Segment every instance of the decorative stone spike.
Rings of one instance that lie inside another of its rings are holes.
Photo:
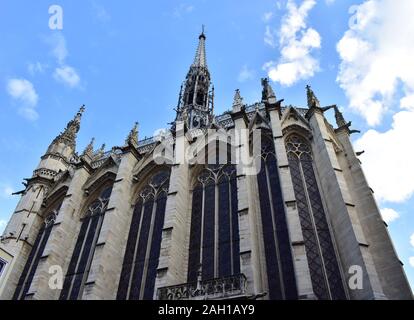
[[[239,112],[242,108],[244,106],[243,102],[243,98],[241,97],[239,89],[236,89],[233,102],[232,108],[233,112]]]
[[[344,118],[342,114],[337,106],[334,106],[335,113],[335,117],[336,121],[338,127],[342,127],[346,125],[347,125],[347,123]]]
[[[91,157],[92,157],[92,156],[94,152],[94,146],[95,138],[93,137],[90,142],[86,147],[82,154],[83,156],[87,155]]]
[[[320,103],[318,99],[309,85],[306,86],[307,92],[307,100],[308,108],[320,108]]]
[[[269,79],[267,78],[262,78],[261,83],[263,87],[262,94],[262,102],[264,102],[268,104],[274,104],[277,102],[275,93],[274,92],[270,84],[269,83]]]
[[[138,144],[138,131],[139,123],[137,122],[135,122],[134,126],[131,130],[125,142],[128,146],[128,144],[133,144],[131,145],[137,146]]]

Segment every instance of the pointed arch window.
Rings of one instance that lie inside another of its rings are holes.
[[[291,247],[283,199],[282,194],[274,145],[270,132],[269,135],[263,134],[261,139],[261,165],[259,174],[257,175],[263,236],[268,282],[269,298],[273,300],[290,299],[297,299],[297,292]]]
[[[310,272],[313,290],[318,299],[346,299],[345,291],[336,254],[330,232],[315,174],[313,166],[313,160],[310,146],[304,138],[296,134],[292,134],[286,140],[286,148],[299,215]]]
[[[166,204],[168,192],[170,171],[163,171],[153,176],[148,183],[142,190],[135,205],[130,229],[125,253],[117,296],[117,300],[149,300],[153,299],[156,274],[159,259]]]
[[[24,300],[30,288],[32,282],[39,263],[42,256],[56,219],[60,209],[62,201],[57,208],[53,210],[48,214],[41,227],[31,250],[22,273],[19,279],[18,284],[12,299],[15,300]]]
[[[94,200],[89,206],[83,219],[76,243],[68,269],[60,296],[60,300],[74,300],[81,299],[85,283],[89,274],[90,268],[98,239],[112,190],[112,185],[103,190],[97,199]]]
[[[192,192],[192,208],[189,252],[188,273],[188,282],[196,281],[201,266],[202,280],[206,280],[214,278],[230,276],[240,273],[240,259],[239,238],[237,185],[236,170],[234,165],[211,165],[204,169],[198,176],[196,184]]]

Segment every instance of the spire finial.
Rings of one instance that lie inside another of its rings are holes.
[[[199,42],[196,53],[195,58],[193,64],[193,66],[200,67],[206,67],[207,65],[206,60],[205,43],[206,37],[204,33],[204,24],[202,27],[202,32],[199,36]]]
[[[94,151],[94,145],[95,139],[93,136],[90,142],[86,147],[82,154],[83,155],[87,155],[92,156]]]
[[[336,122],[338,127],[342,127],[346,125],[347,125],[347,123],[344,118],[343,115],[337,106],[335,104],[334,108],[335,112],[335,116]]]
[[[232,108],[234,113],[240,111],[243,106],[243,99],[240,94],[240,90],[238,89],[236,89],[235,93]]]
[[[313,108],[311,107],[320,108],[320,103],[316,96],[311,88],[310,84],[306,85],[307,94],[307,98],[308,108]]]
[[[136,146],[138,145],[138,133],[139,123],[137,122],[135,122],[133,127],[128,135],[128,136],[125,142],[128,145],[130,143]]]

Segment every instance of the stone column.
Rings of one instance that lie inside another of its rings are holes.
[[[112,192],[109,201],[95,250],[89,274],[85,284],[82,299],[89,300],[116,299],[128,235],[133,212],[133,170],[139,159],[139,155],[130,149],[123,154],[113,186]]]
[[[41,227],[43,219],[40,214],[43,200],[46,193],[46,184],[38,182],[34,180],[23,194],[8,224],[3,233],[0,243],[0,251],[7,253],[6,257],[12,257],[7,261],[7,270],[0,283],[0,300],[8,300],[12,298],[18,282],[32,248],[34,242]]]
[[[336,243],[341,243],[337,247],[343,272],[346,279],[345,285],[347,286],[348,272],[351,266],[358,266],[362,268],[363,272],[363,288],[355,290],[348,290],[351,299],[383,299],[384,297],[372,257],[369,251],[367,242],[362,231],[361,224],[355,208],[355,203],[351,196],[342,170],[338,162],[334,146],[334,142],[328,132],[326,120],[321,109],[314,107],[308,113],[309,122],[312,128],[313,136],[312,146],[316,173],[319,179],[321,195],[326,205],[328,222],[330,222]]]
[[[257,196],[258,192],[257,188],[256,175],[252,175],[246,168],[249,164],[249,133],[247,129],[248,120],[244,110],[233,112],[232,116],[235,126],[235,135],[237,167],[238,212],[239,231],[240,247],[240,263],[241,271],[247,278],[247,294],[259,294],[264,293],[267,289],[267,284],[265,270],[265,261],[263,244],[258,216],[260,212]]]
[[[189,166],[185,154],[188,148],[188,141],[184,133],[184,122],[177,122],[176,127],[175,156],[175,163],[171,169],[169,192],[166,204],[165,218],[162,233],[162,237],[160,254],[154,293],[154,299],[156,299],[157,289],[161,287],[179,284],[187,282],[188,258],[188,241],[191,200],[190,202],[190,185]]]
[[[292,250],[296,281],[299,299],[316,299],[313,291],[309,268],[305,248],[304,240],[301,227],[291,175],[281,124],[281,119],[278,108],[270,107],[268,111],[270,117],[278,169],[287,219],[290,240],[292,245]]]
[[[396,253],[388,233],[386,225],[382,218],[372,191],[368,184],[361,166],[361,164],[355,153],[350,140],[348,128],[343,127],[336,130],[336,135],[344,150],[338,157],[339,163],[343,171],[344,176],[351,193],[351,195],[355,202],[355,208],[360,221],[364,235],[369,246],[368,249],[372,256],[378,275],[384,293],[388,299],[412,299],[412,293],[403,268],[401,263]]]
[[[39,300],[58,300],[61,290],[49,287],[49,281],[52,275],[49,271],[52,266],[55,268],[61,268],[62,271],[63,281],[66,274],[81,224],[80,219],[81,211],[81,206],[84,201],[84,195],[82,187],[88,178],[91,170],[87,164],[84,164],[75,169],[67,192],[52,230],[37,269],[30,288],[27,295],[30,299]]]

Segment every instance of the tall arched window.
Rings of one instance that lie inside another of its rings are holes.
[[[237,186],[236,170],[233,165],[211,165],[203,169],[198,176],[195,186],[192,192],[192,208],[190,238],[188,273],[188,281],[192,282],[197,280],[198,270],[202,269],[202,280],[206,280],[221,277],[235,275],[240,273],[240,258],[239,239]]]
[[[43,253],[57,216],[61,205],[61,201],[57,208],[53,210],[48,214],[41,227],[32,248],[29,256],[19,280],[16,290],[13,297],[13,300],[24,300],[33,280],[34,276]]]
[[[263,135],[261,142],[261,165],[259,174],[257,176],[262,224],[264,246],[265,252],[268,282],[269,298],[273,300],[290,299],[297,299],[297,292],[290,240],[288,230],[284,205],[281,189],[277,163],[274,145],[271,136]]]
[[[336,255],[323,205],[314,171],[312,155],[310,146],[305,139],[298,135],[292,134],[286,140],[286,147],[292,179],[300,220],[310,272],[312,284],[314,292],[318,299],[346,299],[346,296]]]
[[[143,299],[153,299],[154,289],[162,237],[162,230],[164,222],[165,211],[169,185],[169,171],[163,171],[153,176],[148,183],[139,194],[138,198],[135,205],[130,229],[125,253],[117,296],[117,299],[123,300],[128,299],[134,300]]]
[[[102,191],[99,197],[90,204],[84,216],[77,240],[68,269],[60,296],[60,300],[74,300],[81,299],[85,283],[89,274],[90,269],[96,245],[100,232],[104,217],[112,190],[112,186],[109,186]]]

